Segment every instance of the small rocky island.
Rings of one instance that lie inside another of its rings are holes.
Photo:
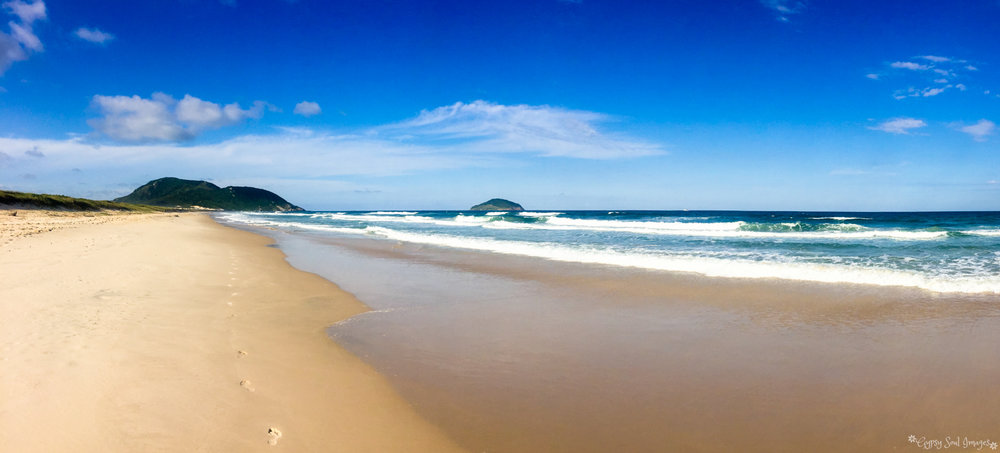
[[[114,201],[166,207],[195,208],[240,211],[303,211],[300,207],[291,204],[279,196],[267,190],[251,187],[232,186],[221,188],[209,182],[166,177],[151,181],[138,188],[130,194]]]
[[[495,198],[471,207],[470,210],[475,211],[524,211],[523,207],[517,203],[505,199]]]

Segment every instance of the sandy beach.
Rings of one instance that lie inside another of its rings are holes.
[[[324,328],[367,309],[365,305],[323,278],[291,268],[267,238],[221,226],[202,214],[180,214],[99,216],[1,211],[0,276],[0,450],[13,452],[220,451],[455,451],[459,450],[439,429],[420,418],[379,373],[326,337]]]

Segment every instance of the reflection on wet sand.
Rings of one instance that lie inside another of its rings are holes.
[[[473,451],[874,451],[914,448],[907,436],[1000,438],[1000,395],[992,390],[1000,375],[995,345],[1000,343],[1000,297],[989,295],[940,296],[925,291],[845,285],[718,279],[456,251],[371,240],[319,238],[276,233],[292,264],[332,279],[376,310],[331,327],[331,336],[386,374],[419,411]]]

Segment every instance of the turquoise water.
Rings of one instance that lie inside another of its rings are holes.
[[[362,212],[227,213],[220,216],[223,221],[319,234],[356,236],[564,261],[693,273],[709,276],[744,278],[766,278],[913,287],[939,292],[980,293],[1000,293],[1000,212],[910,213],[682,211],[563,211],[514,213],[455,211],[366,211]]]

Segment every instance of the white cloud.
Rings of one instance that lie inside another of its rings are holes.
[[[97,44],[104,44],[116,38],[114,35],[100,30],[96,28],[90,29],[82,27],[77,29],[74,33],[77,37],[86,41]]]
[[[14,22],[10,22],[11,33],[15,40],[17,41],[26,48],[32,51],[39,52],[44,51],[44,48],[40,40],[33,32],[30,25],[20,25]]]
[[[921,71],[930,69],[930,66],[920,64],[912,62],[907,62],[897,61],[890,64],[892,68],[900,69],[917,70]]]
[[[942,93],[947,89],[951,87],[950,85],[943,87],[925,88],[924,90],[920,91],[919,95],[923,97],[928,97],[935,96]]]
[[[965,66],[965,69],[969,71],[977,71],[978,69],[978,68],[972,65],[969,65]]]
[[[173,141],[192,138],[194,136],[181,126],[167,104],[158,100],[144,99],[136,95],[130,97],[124,96],[111,96],[95,95],[91,103],[105,116],[89,120],[88,124],[95,129],[108,136],[119,140],[130,141],[154,140]]]
[[[44,2],[40,0],[35,0],[30,3],[19,0],[14,0],[2,3],[2,8],[15,16],[18,20],[7,22],[11,32],[7,33],[0,31],[0,76],[13,62],[26,60],[30,52],[43,52],[44,47],[32,28],[33,23],[46,18],[46,11]]]
[[[908,97],[931,97],[939,95],[952,88],[958,89],[960,91],[965,91],[969,88],[963,84],[946,85],[935,87],[926,87],[922,89],[917,89],[912,87],[905,91],[898,91],[894,94],[894,98],[898,100],[904,99]],[[936,83],[944,83],[948,80],[939,79],[934,81]]]
[[[46,8],[43,1],[39,0],[35,0],[30,3],[20,0],[14,0],[3,3],[3,7],[10,10],[12,14],[18,17],[23,24],[29,26],[37,20],[41,20],[46,18]]]
[[[321,109],[318,103],[309,101],[303,101],[295,105],[293,113],[296,114],[307,117],[320,114],[321,113]]]
[[[958,91],[965,91],[969,89],[967,82],[974,76],[973,71],[977,70],[974,66],[968,65],[966,60],[943,56],[929,55],[915,57],[927,63],[917,63],[910,61],[898,61],[888,64],[892,68],[898,70],[892,75],[908,80],[909,88],[896,90],[893,95],[895,99],[900,100],[912,97],[930,97],[937,96],[953,88]]]
[[[188,94],[176,104],[175,112],[178,121],[185,124],[190,129],[196,131],[207,129],[214,129],[235,124],[247,118],[259,119],[262,115],[266,104],[261,101],[256,101],[250,109],[244,110],[236,103],[229,104],[222,107],[218,104],[202,100]]]
[[[943,56],[929,55],[915,57],[927,63],[919,63],[911,61],[896,61],[888,64],[892,69],[903,70],[902,72],[897,71],[895,75],[910,79],[910,83],[928,84],[932,83],[941,84],[950,83],[970,76],[969,72],[977,70],[974,66],[968,65],[966,60]],[[940,94],[943,90],[936,88],[917,89],[911,88],[905,92],[897,91],[895,97],[901,99],[908,97],[926,97]],[[964,91],[965,84],[957,84],[946,88],[957,88]]]
[[[878,80],[880,76],[878,75],[880,74],[872,73],[868,73],[870,74],[866,74],[866,77],[873,80]]]
[[[790,20],[789,16],[801,13],[805,10],[805,6],[803,2],[792,0],[760,0],[762,5],[770,9],[777,14],[779,20],[783,22],[789,22]]]
[[[188,95],[179,101],[164,93],[155,93],[149,100],[136,95],[130,96],[111,96],[95,95],[92,104],[103,116],[89,120],[88,124],[96,130],[113,139],[125,141],[179,141],[193,138],[199,133],[207,129],[214,129],[235,124],[247,118],[259,118],[267,104],[257,100],[250,109],[244,110],[236,103],[223,106]]]
[[[304,180],[352,175],[363,176],[389,176],[434,170],[494,166],[498,160],[489,156],[463,155],[414,144],[405,144],[355,134],[341,135],[317,133],[308,136],[297,134],[248,135],[216,143],[184,145],[164,142],[95,144],[79,138],[60,140],[43,140],[0,137],[0,149],[44,149],[45,159],[12,159],[12,166],[0,166],[0,181],[7,174],[29,171],[55,183],[64,175],[79,169],[79,173],[113,175],[114,180],[120,182],[134,180],[140,183],[161,175],[195,173],[220,178],[254,178],[267,177]]]
[[[878,125],[868,128],[894,134],[909,134],[911,130],[921,128],[927,125],[923,120],[911,118],[895,118],[883,122]]]
[[[501,105],[480,100],[469,103],[460,103],[423,111],[414,119],[379,128],[376,132],[404,141],[411,141],[456,147],[467,152],[502,153],[528,153],[540,155],[592,159],[607,159],[646,156],[665,153],[660,145],[606,133],[598,130],[598,124],[610,122],[611,118],[598,113],[545,106],[517,105]]]
[[[542,106],[508,106],[483,102],[463,103],[427,110],[408,120],[378,127],[334,132],[286,127],[265,135],[246,135],[209,143],[202,141],[179,142],[198,133],[191,126],[207,127],[227,121],[225,108],[196,98],[178,99],[159,93],[147,98],[136,96],[94,96],[93,108],[100,116],[91,120],[93,127],[118,141],[95,140],[95,135],[80,135],[61,140],[0,137],[0,150],[10,156],[0,155],[0,181],[16,181],[20,190],[43,190],[82,196],[118,197],[153,178],[170,175],[192,178],[215,178],[221,185],[272,179],[276,187],[285,187],[279,193],[294,202],[330,203],[316,198],[316,185],[337,187],[339,177],[384,177],[473,168],[511,168],[529,165],[547,165],[547,156],[587,159],[629,158],[664,153],[662,145],[607,131],[614,119],[599,113]],[[355,197],[352,190],[371,189],[370,185],[343,182],[344,197]],[[18,175],[30,173],[38,177],[29,183],[18,179]],[[46,157],[33,159],[25,150],[36,150]],[[178,109],[184,110],[185,123],[179,119]]]
[[[982,142],[986,140],[988,136],[992,135],[995,132],[996,126],[994,122],[984,119],[982,119],[974,124],[966,126],[960,127],[959,130],[971,136],[976,141]]]

